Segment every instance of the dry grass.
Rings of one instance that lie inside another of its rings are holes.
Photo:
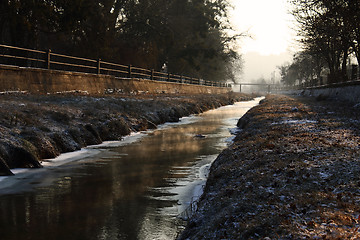
[[[339,239],[360,239],[359,225],[360,201],[360,153],[359,149],[360,133],[358,125],[360,114],[358,109],[336,102],[318,102],[308,99],[291,98],[286,96],[268,96],[262,104],[251,110],[240,122],[244,129],[237,137],[234,144],[222,153],[212,166],[205,192],[199,205],[199,211],[190,222],[188,229],[184,233],[183,238],[198,239]]]

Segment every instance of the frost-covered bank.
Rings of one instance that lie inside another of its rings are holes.
[[[180,117],[202,112],[211,109],[243,100],[251,100],[251,96],[243,94],[201,95],[145,95],[133,96],[117,95],[97,97],[78,95],[39,95],[12,94],[8,95],[0,95],[0,175],[12,175],[11,169],[27,167],[34,168],[41,167],[41,159],[53,158],[61,153],[74,151],[89,145],[99,144],[103,141],[118,140],[132,132],[153,128],[162,123],[178,121]]]
[[[237,124],[244,129],[237,136],[233,145],[223,152],[212,165],[208,181],[197,212],[189,222],[187,228],[181,237],[183,239],[344,239],[358,239],[360,235],[359,229],[360,199],[360,128],[360,110],[357,105],[326,101],[317,102],[307,98],[292,98],[285,96],[268,96],[260,105],[249,111]]]

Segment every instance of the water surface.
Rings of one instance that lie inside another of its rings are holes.
[[[178,123],[162,125],[159,129],[129,137],[125,140],[130,144],[114,143],[91,147],[74,154],[64,155],[59,159],[45,164],[46,168],[21,172],[12,177],[0,179],[0,239],[63,239],[67,240],[74,239],[175,239],[184,223],[178,216],[200,195],[206,180],[207,170],[212,162],[231,140],[230,130],[235,128],[237,120],[250,108],[257,104],[260,99],[248,102],[242,102],[183,119]]]

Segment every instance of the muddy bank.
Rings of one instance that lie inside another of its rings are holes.
[[[295,98],[284,96],[268,96],[261,104],[251,110],[237,123],[243,130],[237,134],[234,144],[222,152],[212,166],[204,193],[200,200],[198,210],[190,221],[181,238],[182,239],[359,239],[360,213],[360,128],[360,109],[358,105],[344,102],[324,101],[307,98]]]
[[[248,100],[253,98],[247,94],[232,94],[214,95],[143,95],[133,96],[127,95],[94,97],[81,95],[30,95],[22,94],[0,95],[0,175],[12,175],[11,168],[42,168],[41,160],[55,157],[62,153],[78,150],[83,147],[111,140],[120,140],[124,136],[134,132],[155,128],[159,124],[178,121],[181,117],[203,112],[207,110],[234,103],[236,101]]]

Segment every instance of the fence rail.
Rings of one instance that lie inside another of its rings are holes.
[[[189,84],[210,86],[223,87],[228,88],[232,86],[230,84],[212,81],[208,81],[197,78],[163,72],[156,71],[152,69],[145,69],[129,65],[125,65],[108,62],[98,59],[97,60],[54,53],[50,49],[47,51],[43,51],[12,46],[0,44],[0,65],[13,65],[21,67],[37,68],[75,72],[111,75],[121,78],[138,78],[158,81],[175,82],[183,84]]]

